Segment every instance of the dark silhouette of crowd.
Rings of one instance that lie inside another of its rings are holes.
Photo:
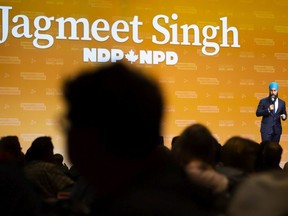
[[[279,143],[269,141],[260,143],[240,135],[232,135],[225,143],[219,143],[211,130],[203,124],[197,123],[189,125],[171,139],[171,148],[165,146],[161,126],[165,105],[160,84],[136,67],[120,62],[80,71],[78,75],[68,79],[63,84],[63,99],[68,109],[63,118],[63,126],[68,156],[73,166],[68,167],[62,154],[54,151],[54,144],[51,136],[37,136],[24,154],[18,137],[14,135],[3,136],[0,141],[0,215],[63,216],[163,216],[242,216],[281,216],[288,215],[288,207],[286,203],[288,196],[288,172],[280,167],[283,150]]]

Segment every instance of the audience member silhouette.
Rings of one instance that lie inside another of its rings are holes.
[[[25,155],[27,163],[24,168],[24,172],[28,179],[32,184],[39,195],[44,201],[51,200],[56,200],[59,192],[64,191],[73,186],[74,181],[62,172],[53,162],[53,151],[54,147],[52,142],[52,138],[48,136],[41,136],[36,138],[28,149]]]
[[[172,151],[177,161],[183,166],[187,165],[192,160],[198,160],[202,161],[211,166],[214,167],[216,163],[217,147],[217,142],[207,127],[201,124],[194,124],[189,126],[182,132],[173,146]]]
[[[251,139],[245,138],[238,136],[232,136],[226,141],[222,147],[221,152],[221,156],[219,165],[216,168],[217,171],[227,176],[229,180],[229,186],[230,196],[232,197],[236,189],[241,182],[251,174],[256,173],[256,166],[259,149],[259,144]]]
[[[267,171],[278,170],[282,170],[281,166],[280,168],[280,163],[282,155],[283,150],[281,146],[281,145],[276,142],[270,141],[264,141],[260,143],[260,147],[257,163],[256,171]]]
[[[172,152],[177,162],[182,166],[183,166],[192,181],[202,185],[212,190],[212,191],[215,196],[214,201],[210,202],[210,203],[215,210],[215,212],[225,212],[227,200],[227,195],[226,193],[228,189],[229,181],[225,175],[221,174],[215,170],[215,167],[218,162],[219,146],[220,145],[207,127],[198,123],[187,126],[174,143],[172,148]],[[209,197],[208,200],[212,200]]]
[[[288,174],[282,171],[276,170],[277,171],[272,171],[257,173],[252,174],[241,183],[235,192],[227,212],[227,216],[288,216],[288,207],[287,203],[288,193]]]
[[[59,153],[55,153],[53,156],[53,158],[52,162],[58,166],[61,171],[62,169],[63,173],[65,173],[67,175],[69,175],[69,170],[68,166],[64,163],[64,157],[63,155]]]
[[[58,165],[62,166],[62,165],[66,166],[64,163],[64,156],[62,154],[58,153],[54,153],[53,156],[53,162]]]
[[[39,216],[41,212],[41,204],[36,194],[30,184],[27,180],[23,172],[23,154],[21,146],[18,137],[13,135],[5,136],[0,138],[0,214],[1,216],[22,215]]]
[[[179,135],[175,136],[174,136],[171,141],[171,150],[179,137]]]
[[[24,166],[25,162],[24,159],[24,153],[22,152],[22,148],[19,141],[18,137],[14,135],[9,135],[11,136],[5,136],[1,138],[0,143],[0,159],[1,161],[12,160],[18,163],[18,165],[23,166]]]
[[[256,171],[256,161],[258,156],[259,148],[260,148],[258,143],[250,139],[241,137],[239,136],[233,136],[227,140],[222,147],[221,156],[221,162],[222,162],[224,166],[233,167],[242,171],[247,174],[250,174]]]
[[[204,215],[210,209],[201,208],[199,199],[201,187],[190,182],[183,169],[178,166],[166,149],[159,147],[159,137],[161,133],[161,124],[164,105],[161,91],[158,84],[139,70],[123,63],[113,63],[88,71],[83,71],[75,78],[66,82],[63,88],[64,98],[67,105],[66,125],[67,144],[70,159],[79,171],[93,186],[95,190],[95,201],[92,205],[90,215],[116,215],[120,216],[153,215],[179,216],[184,215]]]

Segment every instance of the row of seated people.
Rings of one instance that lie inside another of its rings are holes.
[[[222,145],[218,143],[209,130],[203,125],[197,123],[187,127],[174,141],[170,149],[159,142],[164,106],[164,101],[160,87],[136,68],[119,62],[99,68],[83,71],[65,82],[63,89],[63,97],[68,109],[63,123],[69,158],[73,165],[68,173],[58,166],[53,159],[54,149],[52,140],[50,136],[37,137],[25,153],[21,153],[21,145],[17,144],[17,153],[13,156],[5,146],[5,136],[0,139],[0,207],[1,215],[74,216],[153,216],[157,215],[174,216],[236,216],[240,215],[267,216],[287,215],[287,205],[276,205],[287,201],[288,192],[283,194],[288,188],[282,181],[288,181],[288,174],[281,170],[274,171],[264,171],[267,167],[267,160],[263,153],[269,144],[260,144],[245,138],[233,136]],[[261,204],[253,206],[255,200],[250,198],[252,191],[255,199],[257,190],[268,199],[273,197],[273,201],[268,204],[262,199],[265,206],[265,214],[258,209]],[[263,182],[274,190],[263,191],[252,183]],[[258,174],[258,179],[253,177]]]
[[[3,216],[7,208],[7,215],[13,215],[11,211],[25,211],[31,215],[31,212],[38,213],[49,212],[53,215],[60,212],[66,212],[64,215],[68,215],[72,213],[84,215],[89,215],[91,209],[97,199],[96,198],[93,186],[80,174],[75,166],[67,167],[61,154],[53,152],[53,145],[51,137],[45,136],[39,137],[34,140],[25,154],[22,152],[20,143],[17,136],[7,136],[1,138],[0,142],[1,176],[1,198]],[[234,136],[227,140],[223,145],[219,144],[208,129],[204,125],[198,124],[193,124],[185,129],[182,134],[173,138],[170,149],[164,146],[163,141],[163,137],[160,137],[160,142],[159,147],[164,149],[167,154],[171,154],[182,168],[183,167],[190,180],[200,186],[211,189],[212,190],[204,191],[199,190],[198,198],[201,198],[201,205],[208,206],[217,215],[227,215],[229,211],[239,210],[237,206],[233,202],[233,209],[229,209],[232,196],[240,184],[246,179],[256,173],[269,173],[273,171],[277,171],[285,173],[279,165],[283,151],[280,144],[272,142],[264,142],[259,144],[249,139],[238,136]],[[5,179],[4,173],[14,171],[14,169],[19,171],[15,173],[15,179],[11,178]],[[68,208],[64,211],[64,204],[63,200],[72,200]],[[32,186],[29,191],[25,186]],[[20,178],[21,173],[21,169],[24,175]],[[21,203],[21,209],[17,206]],[[14,198],[19,196],[19,200]],[[76,206],[73,210],[72,205]],[[234,216],[237,213],[232,212]],[[17,165],[13,163],[17,161]],[[21,179],[26,181],[21,182]]]

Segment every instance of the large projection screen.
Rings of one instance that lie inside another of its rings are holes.
[[[61,96],[61,85],[65,78],[77,74],[79,69],[121,60],[140,68],[160,82],[166,102],[163,124],[163,134],[165,145],[169,147],[173,137],[179,134],[187,126],[194,123],[204,123],[212,132],[221,144],[234,135],[246,137],[260,142],[260,119],[255,113],[259,100],[268,95],[268,84],[275,80],[279,85],[279,97],[287,101],[288,79],[287,73],[288,67],[288,0],[204,0],[200,1],[128,0],[124,1],[112,0],[47,0],[43,1],[27,0],[1,0],[0,5],[0,132],[0,136],[17,135],[25,152],[35,138],[41,135],[52,136],[55,147],[54,151],[62,153],[66,156],[65,138],[59,125],[59,120],[65,108]],[[288,160],[288,122],[282,122],[283,132],[280,143],[284,150],[282,158],[282,163]]]

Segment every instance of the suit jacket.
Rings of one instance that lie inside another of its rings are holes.
[[[262,133],[272,134],[273,132],[277,134],[281,134],[282,132],[281,118],[280,115],[285,114],[286,118],[282,120],[286,120],[287,118],[286,106],[285,101],[284,101],[279,98],[278,99],[278,108],[275,114],[274,112],[268,110],[269,107],[271,103],[269,96],[260,100],[256,111],[256,116],[258,117],[262,116],[260,131]]]

